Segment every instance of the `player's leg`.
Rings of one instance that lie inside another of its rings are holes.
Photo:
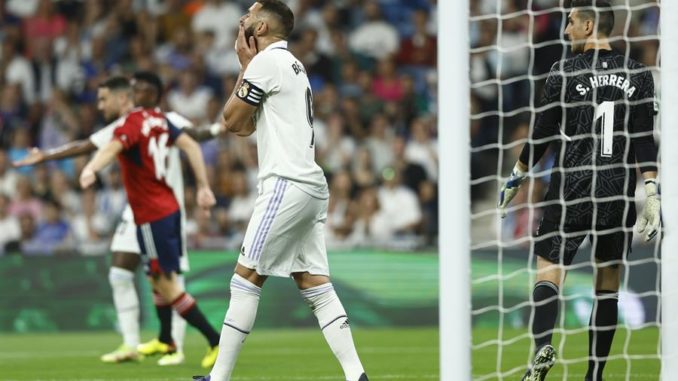
[[[341,366],[348,381],[367,381],[367,377],[357,352],[353,339],[347,314],[333,287],[328,276],[320,275],[312,275],[306,272],[292,274],[303,297],[317,318],[321,330],[328,344]]]
[[[180,259],[182,250],[180,213],[177,212],[160,220],[145,224],[137,228],[137,234],[141,250],[147,257],[147,272],[154,290],[175,310],[191,325],[200,331],[209,343],[208,357],[216,357],[216,350],[219,339],[219,335],[208,322],[192,296],[184,290],[177,280],[177,272],[180,272]],[[205,366],[205,358],[202,365]]]
[[[112,294],[120,331],[123,337],[123,344],[116,350],[100,357],[102,361],[111,363],[141,359],[137,350],[140,341],[139,324],[140,309],[138,296],[134,281],[135,272],[140,262],[140,252],[136,237],[136,227],[132,220],[131,210],[126,210],[122,220],[117,228],[111,244],[112,260],[108,278],[112,290]]]
[[[123,337],[123,345],[115,351],[102,356],[102,361],[107,362],[120,362],[140,359],[137,349],[140,340],[139,325],[139,301],[134,281],[134,277],[136,268],[140,261],[139,253],[132,253],[114,252],[112,256],[112,263],[109,273],[109,282],[111,286],[114,304],[120,330]]]
[[[219,341],[219,335],[209,323],[199,308],[196,300],[187,292],[182,288],[177,280],[177,276],[176,272],[164,271],[160,273],[155,273],[150,276],[150,280],[154,288],[166,301],[171,299],[170,308],[176,310],[179,314],[186,322],[200,331],[208,342],[211,348],[216,347]],[[171,336],[171,328],[168,336]],[[171,310],[169,314],[171,317]]]
[[[174,344],[175,351],[162,356],[158,361],[158,365],[165,366],[182,364],[184,362],[185,358],[183,347],[187,323],[179,314],[176,310],[171,309],[171,334]],[[182,289],[185,289],[184,276],[180,274],[177,277],[177,281]]]
[[[532,294],[532,311],[531,328],[536,352],[545,345],[551,344],[553,332],[559,311],[559,297],[560,289],[565,277],[566,272],[559,263],[554,263],[550,260],[539,256],[537,258],[537,272]]]
[[[294,249],[299,240],[296,236],[296,229],[301,224],[309,224],[310,219],[305,213],[298,213],[304,202],[299,196],[300,191],[286,180],[278,178],[269,178],[260,185],[260,194],[256,201],[254,210],[246,231],[236,269],[230,284],[231,297],[221,334],[219,355],[209,377],[210,381],[229,381],[243,343],[253,326],[257,312],[261,290],[267,275],[290,276],[291,261],[295,258]]]
[[[251,331],[255,321],[262,287],[267,277],[259,275],[255,270],[238,263],[230,283],[230,289],[231,295],[229,305],[221,331],[218,356],[210,374],[210,381],[226,381],[230,378],[243,344]]]
[[[596,258],[595,281],[595,296],[589,324],[589,362],[586,377],[586,381],[602,381],[603,373],[616,330],[618,319],[618,293],[621,276],[621,259],[629,252],[631,243],[631,233],[617,232],[611,234],[592,236],[593,248]]]
[[[535,238],[534,252],[537,257],[537,272],[536,279],[532,294],[532,308],[530,324],[534,342],[534,355],[532,364],[523,377],[524,381],[542,381],[555,362],[555,350],[551,344],[560,304],[559,293],[566,276],[565,266],[570,264],[579,246],[586,236],[585,232],[579,235],[571,235],[572,229],[561,227],[557,224],[542,220]]]

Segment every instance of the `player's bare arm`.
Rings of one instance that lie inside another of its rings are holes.
[[[96,173],[112,162],[119,153],[123,150],[123,146],[121,142],[117,140],[113,140],[102,148],[98,150],[94,157],[87,163],[82,172],[80,178],[80,184],[83,189],[87,188],[93,184],[96,180]]]
[[[221,133],[222,129],[220,122],[208,125],[203,125],[198,127],[192,128],[185,128],[183,131],[193,139],[198,142],[206,141],[217,137]]]
[[[216,200],[209,184],[202,154],[199,145],[189,136],[185,134],[180,134],[174,144],[185,153],[189,161],[195,177],[197,185],[197,204],[209,214],[209,208],[215,204]]]
[[[86,154],[90,153],[96,150],[97,147],[88,139],[83,139],[67,143],[59,147],[43,151],[39,148],[35,147],[30,150],[28,155],[22,159],[11,163],[16,167],[29,166],[52,160],[60,160]]]

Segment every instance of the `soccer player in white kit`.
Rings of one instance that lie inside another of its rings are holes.
[[[158,365],[177,365],[184,362],[183,344],[187,322],[177,313],[172,310],[171,323],[171,335],[175,343],[175,348],[167,348],[157,339],[141,344],[140,340],[139,317],[140,313],[139,300],[134,283],[135,272],[140,262],[140,250],[136,235],[136,228],[131,209],[127,204],[121,217],[111,243],[112,263],[109,273],[109,277],[120,330],[123,337],[123,343],[119,348],[102,356],[102,361],[110,363],[140,360],[140,354],[137,350],[138,346],[146,354],[158,353],[163,355],[158,361]],[[12,164],[16,166],[33,165],[52,160],[58,160],[91,153],[107,144],[113,137],[113,132],[123,118],[134,106],[129,79],[122,77],[113,77],[100,84],[98,91],[98,108],[106,120],[116,119],[86,139],[76,141],[45,151],[33,147],[27,157]],[[171,147],[168,154],[168,172],[166,180],[174,192],[184,217],[184,188],[179,151],[176,147]],[[204,140],[215,137],[219,132],[213,128],[195,128],[191,122],[176,112],[167,112],[165,117],[179,129],[184,129],[197,140]],[[181,272],[189,271],[187,251],[184,244],[181,260]],[[182,218],[182,242],[186,242],[184,228],[185,222]],[[177,278],[183,284],[183,275]]]
[[[287,49],[287,39],[293,29],[294,17],[290,9],[280,0],[260,0],[249,8],[249,13],[241,18],[236,50],[242,67],[235,91],[227,101],[223,113],[223,128],[239,136],[247,136],[257,131],[259,171],[258,196],[230,285],[231,297],[221,334],[218,357],[210,375],[193,379],[207,381],[228,381],[243,343],[254,323],[262,287],[268,276],[292,277],[317,318],[323,334],[343,369],[347,381],[368,381],[354,345],[347,315],[330,282],[324,235],[329,193],[323,170],[315,163],[312,94],[305,68]]]

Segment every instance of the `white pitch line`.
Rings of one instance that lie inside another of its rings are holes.
[[[378,374],[373,376],[371,374],[370,376],[382,381],[397,380],[407,380],[411,381],[439,379],[439,374],[415,375],[410,375],[392,374],[380,375]],[[297,376],[285,377],[285,380],[294,381],[321,380],[342,380],[341,376],[334,375],[330,376]],[[269,377],[234,377],[233,381],[280,381],[280,376]],[[173,378],[144,378],[144,381],[187,381],[189,377]],[[92,379],[74,378],[66,380],[69,381],[83,380],[92,381],[111,381],[106,379]],[[63,379],[37,379],[33,381],[66,381]],[[116,379],[116,381],[140,381],[137,379]],[[20,381],[18,380],[8,379],[7,381]]]
[[[35,352],[37,351],[0,352],[0,359],[18,359],[29,358],[33,359],[40,358],[75,357],[98,357],[102,352],[90,350],[85,351],[81,350],[67,351],[51,351]],[[409,347],[360,347],[360,353],[383,354],[400,354],[423,353],[433,353],[437,352],[437,348],[433,347]],[[254,355],[271,355],[292,356],[318,353],[316,350],[306,349],[297,349],[272,348],[268,349],[259,349],[247,351],[247,353]]]

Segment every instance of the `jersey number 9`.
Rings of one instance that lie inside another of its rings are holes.
[[[312,135],[310,144],[309,148],[313,148],[314,146],[314,137],[313,122],[314,118],[313,113],[313,101],[312,92],[310,88],[307,88],[305,95],[306,100],[305,98],[307,113],[307,119],[312,131]]]

